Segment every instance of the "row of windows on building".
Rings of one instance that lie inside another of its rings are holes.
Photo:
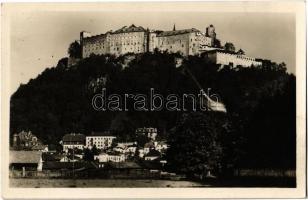
[[[116,39],[116,40],[131,39],[135,38],[139,38],[144,37],[140,34],[141,35],[135,35],[134,33],[134,35],[127,33],[121,33],[125,35],[124,36],[119,34],[120,35],[114,35],[111,37],[109,38],[112,40]]]
[[[111,137],[96,137],[90,138],[91,137],[87,138],[87,140],[91,140],[95,141],[98,140],[96,141],[107,140],[111,140],[115,138]]]
[[[96,44],[98,45],[90,46],[89,45],[85,47],[85,52],[97,50],[102,49],[103,49],[106,47],[103,45],[104,46],[100,45]],[[140,42],[136,43],[137,42],[133,43],[129,43],[125,44],[125,43],[120,44],[121,46],[132,45],[136,46],[137,45],[140,45]],[[114,45],[113,43],[109,46],[113,47],[111,46],[119,46],[119,44],[117,43]],[[140,46],[138,48],[139,50]]]
[[[90,142],[90,141],[86,143],[89,145],[93,144],[91,143],[98,144],[103,144],[103,145],[107,143],[105,142],[107,141],[100,141]],[[110,140],[109,142],[106,142],[109,144],[111,144]]]
[[[193,44],[193,46],[189,46],[189,48],[193,48],[197,45]],[[185,46],[186,45],[182,44],[181,47],[184,48]],[[163,45],[160,45],[160,48],[163,48]],[[172,46],[168,47],[171,49],[174,47]]]

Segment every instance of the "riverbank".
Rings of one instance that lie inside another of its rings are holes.
[[[138,187],[136,188],[149,187],[169,187],[173,188],[180,187],[208,187],[209,185],[191,181],[187,181],[157,180],[152,180],[144,179],[140,180],[126,179],[71,179],[42,179],[20,178],[10,178],[10,187],[29,188],[50,188],[73,187],[78,187],[76,188],[83,187],[116,187],[131,188]]]

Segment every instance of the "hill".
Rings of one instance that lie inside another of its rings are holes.
[[[199,94],[198,88],[188,74],[183,66],[189,68],[204,89],[211,88],[211,92],[218,94],[220,98],[225,104],[228,111],[226,115],[232,123],[236,140],[241,140],[239,147],[243,149],[243,157],[250,158],[250,162],[244,162],[252,165],[262,159],[271,164],[276,162],[287,167],[295,164],[295,76],[287,73],[285,65],[268,62],[258,67],[237,67],[232,69],[228,66],[220,67],[212,64],[205,58],[201,56],[191,56],[184,59],[182,67],[176,67],[175,59],[182,56],[175,54],[170,54],[166,52],[155,52],[135,55],[126,68],[127,55],[116,58],[110,55],[94,55],[82,60],[74,66],[68,67],[64,64],[65,60],[61,60],[56,67],[48,68],[36,78],[30,80],[26,85],[21,85],[11,98],[10,127],[10,134],[29,129],[45,143],[58,143],[64,134],[72,132],[88,134],[92,131],[112,130],[114,134],[123,139],[129,140],[134,139],[134,132],[137,127],[149,126],[158,128],[160,138],[167,138],[169,130],[173,128],[181,117],[184,111],[176,111],[172,112],[164,110],[152,112],[128,111],[98,111],[94,110],[91,103],[94,95],[101,92],[103,86],[109,94],[143,94],[148,95],[150,88],[155,88],[156,92],[166,96],[171,93],[181,96],[185,93]],[[132,106],[131,102],[128,106]],[[185,113],[189,112],[190,108]]]

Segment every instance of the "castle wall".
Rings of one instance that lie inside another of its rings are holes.
[[[173,53],[180,52],[185,56],[187,56],[189,53],[189,43],[190,33],[186,33],[188,34],[183,34],[167,36],[161,36],[157,37],[157,48],[162,51],[164,51],[168,50],[168,52]]]
[[[109,48],[108,35],[106,34],[96,36],[83,38],[82,47],[82,54],[83,58],[88,57],[92,54],[92,53],[97,55],[109,53]]]
[[[209,52],[208,54],[208,58],[217,64],[226,65],[232,65],[235,67],[239,65],[243,66],[244,67],[248,67],[252,65],[257,66],[262,64],[261,62],[257,61],[253,58],[250,58],[242,55],[226,53],[224,52],[214,51],[216,52]]]
[[[142,53],[146,51],[146,43],[145,32],[130,32],[126,33],[110,34],[110,54],[120,55],[128,53]]]
[[[242,55],[229,53],[213,48],[214,41],[216,37],[215,29],[213,25],[210,25],[206,30],[206,34],[194,28],[190,29],[157,32],[147,30],[141,27],[136,27],[134,24],[129,27],[125,26],[114,32],[107,32],[107,33],[95,36],[91,36],[85,32],[81,32],[82,58],[89,57],[92,53],[97,55],[104,54],[113,54],[117,56],[129,53],[133,53],[135,54],[149,52],[153,52],[155,48],[161,51],[167,51],[171,53],[175,53],[179,52],[184,56],[193,55],[197,55],[203,52],[216,64],[237,66],[238,65],[244,66],[261,65],[261,62],[256,61],[254,58],[250,58]]]
[[[150,52],[154,52],[155,48],[158,48],[158,41],[157,34],[154,32],[149,32],[148,39],[148,51]]]
[[[83,57],[89,57],[92,53],[97,55],[104,54],[113,54],[117,56],[120,55],[128,53],[142,53],[146,51],[146,41],[145,32],[128,32],[126,33],[121,33],[111,34],[109,33],[91,37],[83,38]]]

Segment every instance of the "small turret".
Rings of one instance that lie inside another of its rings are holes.
[[[206,35],[207,37],[211,37],[212,39],[216,39],[215,27],[211,24],[211,25],[206,28]]]

